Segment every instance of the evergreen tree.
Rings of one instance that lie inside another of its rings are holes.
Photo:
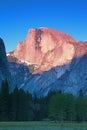
[[[87,99],[84,97],[78,97],[76,103],[76,108],[77,120],[78,122],[85,121],[87,120]]]
[[[18,120],[21,121],[22,120],[23,121],[27,120],[27,116],[28,112],[27,109],[27,105],[26,92],[25,94],[24,90],[20,89],[18,95],[19,93],[18,97],[19,96],[18,98],[19,102],[18,111]]]
[[[26,120],[30,121],[28,120],[34,120],[34,116],[33,107],[33,103],[32,96],[28,91],[26,94],[26,108],[27,116]]]
[[[11,98],[12,96],[12,103],[11,110],[12,120],[17,121],[18,120],[18,116],[19,112],[18,113],[19,103],[19,99],[18,88],[16,87],[12,93]]]
[[[39,114],[40,112],[39,117],[40,115],[40,120],[42,120],[48,117],[48,97],[44,97],[40,99],[40,109]]]
[[[62,123],[65,118],[65,95],[61,94],[55,94],[57,95],[53,95],[50,99],[49,106],[49,117],[50,117],[56,121],[58,120],[59,122],[60,120]]]
[[[1,88],[1,92],[0,96],[1,94],[0,98],[1,98],[0,102],[1,108],[0,106],[1,111],[0,109],[1,113],[0,119],[1,118],[0,120],[4,121],[8,121],[9,119],[9,86],[7,80],[6,80],[2,82]]]
[[[12,99],[11,103],[12,101],[11,108],[11,114],[12,120],[17,121],[33,120],[32,119],[32,110],[30,106],[30,102],[32,97],[28,92],[26,94],[25,91],[23,89],[19,89],[16,87],[11,95]]]
[[[66,118],[67,121],[71,121],[71,122],[76,119],[76,115],[75,104],[76,101],[74,96],[71,94],[66,94],[65,96],[66,104],[65,108]]]

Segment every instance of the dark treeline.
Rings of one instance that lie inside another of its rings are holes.
[[[87,121],[87,98],[84,97],[82,93],[82,91],[80,91],[80,93],[79,97],[75,97],[71,94],[62,94],[61,92],[57,93],[54,92],[50,93],[47,97],[39,98],[35,97],[37,96],[32,97],[32,96],[29,92],[25,92],[25,91],[21,89],[15,88],[14,91],[9,93],[9,86],[7,80],[6,80],[2,82],[0,92],[0,121],[24,121],[37,120],[41,120],[46,119],[63,122],[63,121],[67,121],[71,122],[76,121],[78,122]]]
[[[0,121],[22,121],[37,120],[41,120],[46,117],[47,117],[47,107],[46,103],[47,104],[46,100],[42,99],[38,99],[36,96],[32,97],[32,96],[29,92],[25,92],[23,89],[19,89],[16,87],[13,92],[9,92],[9,86],[7,80],[6,80],[4,81],[3,81],[0,88],[1,88],[0,91]]]

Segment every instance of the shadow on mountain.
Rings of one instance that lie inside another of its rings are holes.
[[[72,93],[74,95],[78,95],[80,90],[82,90],[84,95],[87,96],[87,77],[87,55],[84,55],[79,57],[73,58],[73,59],[71,63],[62,65],[63,66],[58,66],[54,67],[48,71],[46,71],[40,74],[31,74],[28,69],[27,66],[21,64],[13,63],[15,62],[9,63],[11,73],[13,78],[14,86],[19,86],[18,87],[18,88],[22,88],[26,91],[28,91],[32,94],[34,94],[40,97],[41,96],[45,96],[51,91],[61,91],[65,93]],[[15,75],[14,73],[15,71]],[[16,85],[15,84],[16,82]]]

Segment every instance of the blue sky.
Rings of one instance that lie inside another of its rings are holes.
[[[49,27],[66,33],[72,36],[75,40],[80,41],[87,41],[87,0],[0,0],[0,37],[4,40],[7,52],[11,51],[15,49],[18,42],[24,40],[27,34],[28,30],[32,28],[45,27]]]

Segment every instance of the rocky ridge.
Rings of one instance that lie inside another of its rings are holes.
[[[53,67],[54,67],[69,63],[73,57],[75,52],[74,46],[73,45],[76,41],[68,35],[52,29],[48,28],[41,28],[37,29],[33,29],[29,30],[28,34],[26,38],[23,42],[21,42],[17,45],[16,50],[11,54],[20,62],[25,62],[23,63],[33,64],[35,67],[32,73],[38,73],[43,72],[49,70]]]
[[[23,88],[25,91],[29,91],[30,93],[35,94],[38,96],[45,96],[51,91],[59,91],[73,93],[74,95],[78,95],[80,90],[82,90],[85,96],[86,94],[87,96],[87,88],[86,84],[87,78],[87,43],[80,42],[80,43],[76,41],[70,36],[61,32],[48,28],[40,28],[36,29],[30,29],[25,40],[24,41],[19,43],[14,51],[8,54],[8,58],[10,62],[9,64],[9,68],[12,76],[14,80],[14,86],[16,82],[16,84],[19,88]],[[27,66],[28,68],[25,67]]]

